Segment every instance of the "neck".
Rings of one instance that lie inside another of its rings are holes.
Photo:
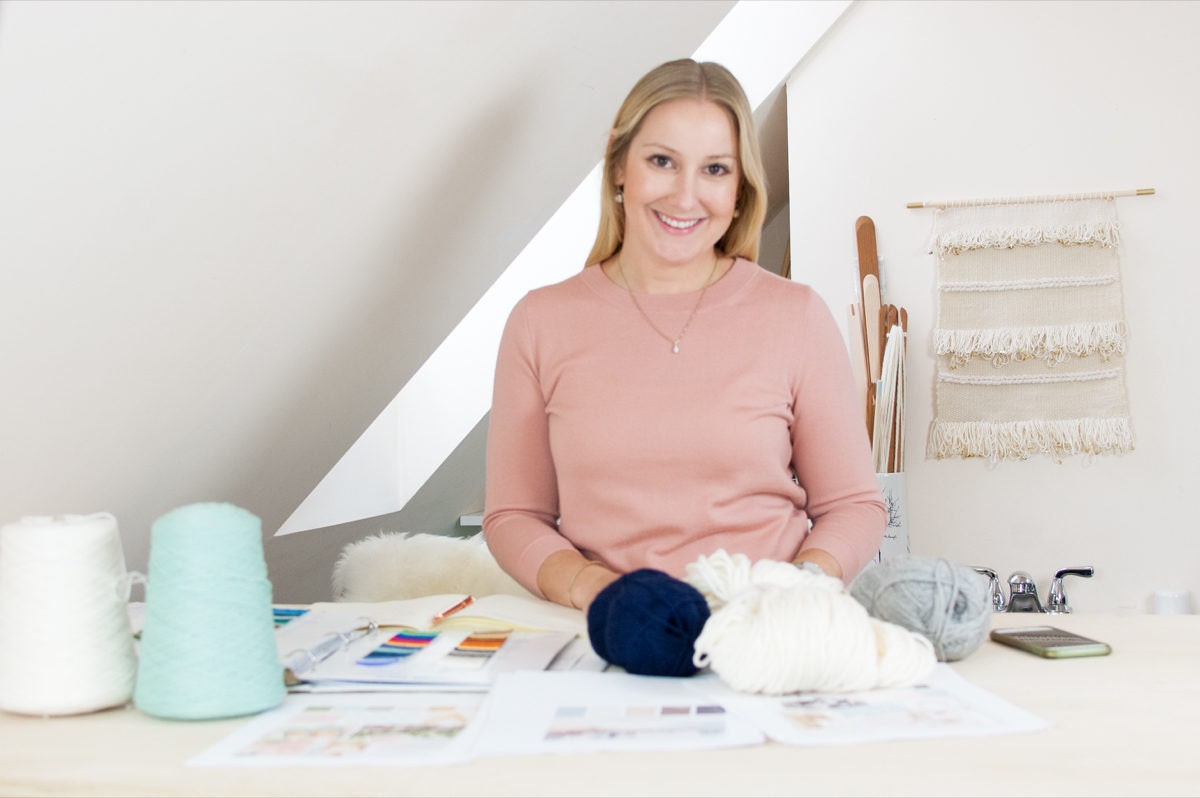
[[[687,264],[657,264],[650,260],[639,258],[623,249],[608,262],[611,268],[608,272],[610,279],[629,289],[644,293],[684,293],[699,290],[708,286],[719,277],[722,264],[730,260],[714,250],[709,258],[702,258]]]

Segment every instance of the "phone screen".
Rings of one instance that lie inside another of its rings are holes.
[[[993,630],[990,634],[991,640],[1048,658],[1061,658],[1108,655],[1112,651],[1108,644],[1071,632],[1050,626],[1033,626],[1029,627]]]

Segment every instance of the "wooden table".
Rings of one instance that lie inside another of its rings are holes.
[[[692,751],[541,755],[480,759],[456,766],[255,769],[187,767],[185,760],[224,738],[247,719],[197,722],[160,721],[129,707],[73,717],[31,718],[0,712],[0,795],[222,796],[639,796],[861,795],[866,796],[1197,796],[1200,790],[1200,616],[1000,614],[993,619],[996,627],[1048,623],[1109,642],[1115,651],[1107,657],[1049,661],[990,642],[952,668],[967,680],[1052,723],[1052,729],[1035,733],[823,747],[798,747],[771,743],[750,748]]]

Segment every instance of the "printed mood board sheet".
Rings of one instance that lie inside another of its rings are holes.
[[[435,765],[468,761],[476,757],[561,752],[698,749],[757,745],[769,739],[786,744],[812,746],[909,739],[1024,733],[1050,728],[1048,723],[970,684],[941,663],[927,684],[903,689],[884,689],[841,694],[803,693],[774,697],[733,692],[711,672],[689,679],[636,676],[619,672],[527,671],[500,674],[489,691],[289,694],[281,706],[255,717],[221,742],[189,761],[192,766],[254,766]]]

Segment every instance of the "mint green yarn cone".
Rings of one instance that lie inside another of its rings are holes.
[[[263,554],[260,518],[241,508],[225,503],[200,503],[178,507],[153,523],[146,589],[145,615],[133,703],[144,713],[167,719],[194,720],[234,717],[257,713],[281,704],[286,692],[276,646],[272,609],[272,591]]]

